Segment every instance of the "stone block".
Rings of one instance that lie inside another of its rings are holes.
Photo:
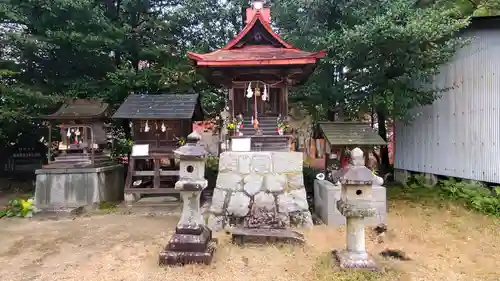
[[[265,189],[270,192],[281,192],[285,189],[286,181],[286,176],[283,174],[269,174],[265,176]]]
[[[254,205],[256,208],[263,209],[267,211],[272,211],[276,209],[275,198],[272,194],[264,192],[260,192],[254,196]]]
[[[224,205],[226,198],[228,192],[224,190],[216,188],[213,193],[212,198],[212,200],[209,211],[215,214],[222,214],[224,211]]]
[[[303,173],[301,172],[296,172],[298,173],[293,173],[287,174],[287,184],[288,190],[293,190],[305,188],[304,183]]]
[[[217,179],[216,186],[221,189],[233,191],[241,191],[242,189],[242,182],[243,178],[241,174],[236,173],[226,172],[219,172]]]
[[[276,173],[293,173],[302,172],[303,168],[303,154],[299,152],[273,152],[273,171]]]
[[[336,206],[341,194],[341,189],[340,185],[335,185],[328,181],[315,180],[314,187],[314,198],[315,212],[325,224],[335,226],[345,225],[346,221],[345,217],[339,212]],[[366,226],[375,226],[381,223],[386,223],[387,217],[386,188],[382,186],[372,186],[372,205],[377,211],[375,216],[365,218]]]
[[[227,213],[236,217],[243,217],[247,215],[249,211],[250,203],[250,199],[247,195],[242,192],[235,192],[231,195],[227,208]]]
[[[248,155],[244,154],[245,155],[239,155],[238,160],[238,172],[241,174],[248,174],[250,173],[251,163],[252,158]]]
[[[251,166],[251,172],[256,173],[271,173],[272,171],[272,157],[271,159],[272,154],[267,152],[256,152],[251,154],[252,155]]]
[[[282,194],[278,195],[278,204],[280,212],[290,213],[300,211],[307,211],[309,206],[307,200],[307,195],[305,189],[298,189],[300,190],[295,190]]]
[[[244,177],[244,189],[246,193],[250,196],[253,196],[262,190],[263,186],[263,181],[264,177],[262,175],[258,174],[251,174]]]
[[[239,156],[237,153],[229,152],[224,152],[220,154],[219,163],[219,172],[238,172],[238,160]]]

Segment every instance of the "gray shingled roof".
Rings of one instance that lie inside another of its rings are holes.
[[[124,102],[115,113],[112,118],[117,119],[161,119],[165,120],[170,119],[191,119],[195,111],[198,101],[199,94],[131,94]]]
[[[386,143],[370,125],[366,123],[356,122],[320,122],[319,124],[320,128],[328,142],[332,145],[386,145]]]
[[[69,101],[62,105],[55,113],[42,117],[49,120],[68,120],[85,119],[102,118],[106,117],[108,107],[108,103],[104,103],[100,100],[90,100],[78,99]]]

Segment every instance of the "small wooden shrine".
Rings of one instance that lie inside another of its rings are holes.
[[[319,122],[319,126],[322,135],[325,140],[324,150],[325,148],[325,175],[331,174],[348,165],[349,161],[350,150],[359,147],[364,153],[365,161],[365,165],[367,165],[369,160],[369,154],[373,149],[374,146],[381,146],[387,144],[382,138],[368,123],[358,122]]]
[[[172,188],[179,174],[173,151],[184,144],[186,138],[192,131],[192,123],[203,119],[199,94],[131,94],[115,113],[112,119],[129,119],[131,128],[133,144],[125,186],[125,193],[137,195],[144,194],[159,194],[178,193]]]
[[[244,135],[245,137],[278,135],[283,126],[281,119],[285,119],[288,114],[288,92],[290,87],[304,83],[313,72],[320,58],[325,55],[325,51],[315,52],[307,52],[294,47],[279,37],[272,29],[270,10],[263,1],[253,1],[252,6],[246,10],[246,25],[240,33],[224,47],[211,53],[203,54],[189,52],[188,56],[195,65],[197,70],[213,85],[227,89],[230,120],[240,116],[243,120],[239,120],[242,126],[238,136]]]
[[[104,122],[109,118],[108,104],[98,100],[87,100],[79,99],[69,101],[64,104],[55,113],[42,117],[49,122],[49,143],[52,143],[52,126],[56,126],[59,128],[61,140],[58,144],[57,151],[54,161],[51,161],[52,156],[49,148],[48,164],[42,168],[48,168],[95,167],[108,165],[112,162],[110,157],[103,152],[107,143],[107,139]]]

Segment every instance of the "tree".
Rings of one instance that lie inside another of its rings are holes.
[[[432,103],[443,89],[430,89],[421,85],[429,83],[434,75],[438,73],[441,65],[449,61],[464,42],[456,37],[456,33],[468,23],[468,19],[457,17],[457,9],[433,3],[423,7],[417,6],[414,1],[404,0],[386,0],[378,1],[356,0],[332,1],[301,1],[281,0],[279,4],[277,19],[283,33],[300,47],[317,49],[321,46],[328,47],[328,55],[318,67],[319,74],[299,91],[308,93],[307,98],[300,100],[310,109],[320,111],[318,115],[333,121],[333,111],[341,109],[354,118],[361,109],[377,111],[380,135],[387,141],[386,122],[388,117],[407,118],[407,113],[411,108]],[[388,166],[388,154],[386,148],[381,152],[383,168]]]

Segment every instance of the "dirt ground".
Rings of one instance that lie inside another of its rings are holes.
[[[226,234],[217,234],[221,241],[211,266],[191,266],[164,269],[157,266],[158,254],[167,242],[177,221],[177,217],[159,217],[112,214],[56,221],[42,221],[23,219],[0,219],[0,275],[2,281],[19,280],[38,280],[57,281],[61,280],[96,281],[174,280],[263,281],[291,281],[384,280],[495,281],[500,280],[500,220],[474,214],[457,207],[439,208],[422,206],[401,201],[393,202],[390,209],[389,222],[390,231],[384,244],[376,243],[372,235],[367,235],[367,246],[370,252],[375,255],[386,248],[403,250],[412,260],[408,261],[385,260],[376,257],[383,270],[377,274],[340,272],[333,266],[329,253],[333,249],[341,249],[345,246],[344,230],[319,225],[306,232],[307,242],[306,246],[246,246],[242,248],[231,245]]]

